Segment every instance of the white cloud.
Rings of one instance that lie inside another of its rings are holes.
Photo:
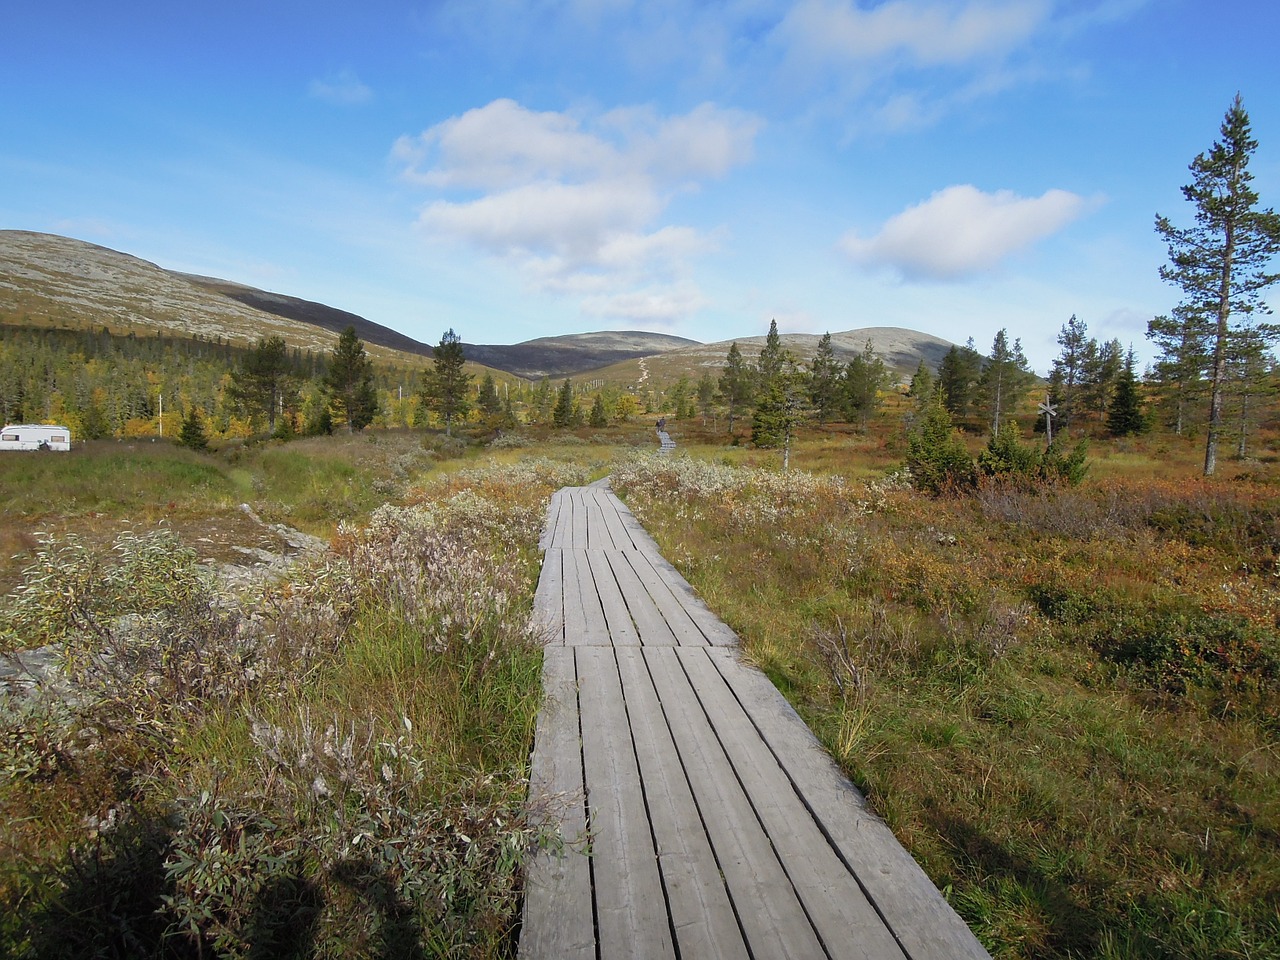
[[[360,80],[352,70],[343,70],[326,79],[313,79],[309,85],[308,91],[311,96],[336,105],[345,106],[358,105],[371,101],[373,97],[373,90]]]
[[[1007,257],[1060,230],[1083,213],[1088,203],[1082,197],[1066,191],[1053,189],[1036,198],[1023,198],[1007,190],[987,194],[970,185],[956,185],[934,193],[929,199],[890,218],[873,238],[864,238],[851,231],[842,238],[840,246],[855,262],[867,266],[887,266],[910,278],[954,280],[990,270]]]
[[[434,235],[468,243],[514,263],[533,286],[544,291],[595,296],[583,309],[605,317],[631,307],[646,318],[663,309],[681,312],[702,301],[697,294],[667,295],[674,284],[687,284],[689,261],[715,244],[711,238],[693,227],[658,223],[673,196],[708,179],[721,177],[750,159],[760,121],[748,114],[704,104],[681,116],[661,117],[648,107],[621,108],[593,118],[555,112],[536,112],[504,98],[437,124],[416,137],[401,137],[391,151],[407,180],[447,195],[425,205],[419,223]]]
[[[1019,0],[956,2],[949,0],[894,0],[868,9],[848,0],[805,0],[794,7],[779,24],[776,34],[796,56],[838,64],[853,64],[900,57],[921,66],[962,64],[1002,55],[1028,40],[1046,21],[1051,10],[1046,0]]]

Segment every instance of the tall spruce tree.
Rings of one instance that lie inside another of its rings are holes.
[[[330,398],[330,406],[345,419],[348,432],[360,431],[371,422],[378,413],[379,405],[373,382],[373,366],[365,351],[364,343],[360,340],[353,326],[348,326],[342,332],[330,358],[324,382]]]
[[[446,436],[451,436],[452,422],[465,418],[471,409],[470,394],[471,376],[464,372],[465,359],[460,338],[451,327],[443,335],[438,345],[434,348],[433,367],[423,378],[423,402],[444,422]]]
[[[575,411],[576,407],[571,380],[566,377],[558,393],[557,400],[552,415],[552,422],[555,427],[562,428],[567,428],[573,425],[575,418]]]
[[[1139,390],[1135,367],[1135,356],[1132,346],[1127,353],[1119,376],[1116,382],[1107,417],[1107,430],[1113,436],[1120,437],[1144,432],[1147,424],[1142,408],[1142,399]]]
[[[1209,406],[1204,475],[1215,473],[1219,438],[1222,429],[1224,390],[1228,374],[1229,339],[1233,330],[1266,308],[1260,299],[1262,291],[1280,278],[1268,269],[1280,249],[1280,218],[1270,209],[1257,209],[1259,197],[1252,187],[1248,163],[1258,144],[1252,137],[1249,118],[1238,93],[1220,125],[1221,140],[1215,141],[1207,153],[1198,154],[1189,166],[1194,179],[1181,192],[1195,207],[1195,226],[1178,228],[1166,217],[1156,215],[1156,231],[1168,245],[1169,264],[1161,268],[1160,277],[1183,290],[1183,307],[1214,319],[1209,372]],[[1270,339],[1277,331],[1260,327]]]

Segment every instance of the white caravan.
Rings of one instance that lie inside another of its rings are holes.
[[[4,426],[0,434],[0,450],[34,451],[38,450],[71,451],[71,434],[69,428],[59,425],[11,424]]]

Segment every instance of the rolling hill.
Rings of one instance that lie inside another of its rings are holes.
[[[264,336],[279,335],[292,347],[319,352],[331,350],[338,332],[353,325],[375,359],[422,366],[431,354],[431,346],[354,313],[295,297],[273,293],[230,281],[175,272],[139,258],[87,242],[49,234],[0,229],[0,323],[81,328],[106,326],[117,332],[180,334],[249,345]],[[618,331],[544,337],[512,345],[463,344],[468,362],[527,379],[568,377],[632,385],[644,378],[661,387],[685,376],[694,380],[723,366],[731,341],[706,344],[676,336],[646,332]],[[832,334],[837,358],[846,363],[868,343],[898,377],[909,378],[922,358],[934,368],[952,345],[937,337],[901,328],[867,327]],[[819,339],[817,335],[785,334],[782,344],[805,361],[813,358]],[[736,339],[746,359],[755,358],[766,339],[762,335]]]

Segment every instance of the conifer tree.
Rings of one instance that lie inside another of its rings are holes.
[[[180,428],[179,439],[180,445],[195,450],[204,451],[208,446],[208,437],[199,408],[193,405],[184,417]]]
[[[1084,374],[1084,361],[1088,345],[1086,325],[1073,314],[1060,331],[1057,341],[1061,348],[1060,354],[1053,362],[1049,380],[1051,401],[1056,408],[1055,428],[1062,434],[1067,434],[1070,430]]]
[[[1187,427],[1192,407],[1204,396],[1204,374],[1210,363],[1209,342],[1214,326],[1205,315],[1183,305],[1174,309],[1171,316],[1159,316],[1148,322],[1147,338],[1159,347],[1160,353],[1154,365],[1154,376],[1167,411],[1167,420],[1176,435],[1182,436]]]
[[[841,399],[841,367],[835,356],[831,334],[827,331],[820,340],[810,371],[810,401],[816,413],[820,424],[824,423],[838,411]]]
[[[766,342],[759,355],[756,366],[762,385],[766,387],[770,379],[781,373],[785,362],[776,320],[772,319],[766,338]]]
[[[934,375],[923,358],[919,362],[916,372],[912,376],[907,395],[914,400],[917,410],[923,410],[925,405],[934,396],[936,385]]]
[[[425,405],[436,413],[445,425],[446,436],[451,436],[452,422],[464,419],[470,411],[470,388],[471,376],[464,372],[465,359],[460,338],[451,327],[443,335],[433,352],[433,368],[424,377],[422,392]]]
[[[1272,209],[1257,210],[1258,194],[1252,189],[1248,163],[1258,144],[1252,136],[1249,118],[1238,93],[1220,127],[1221,138],[1191,162],[1192,183],[1183,187],[1184,197],[1195,206],[1195,226],[1176,228],[1168,218],[1156,215],[1156,231],[1168,245],[1169,264],[1160,269],[1161,278],[1178,286],[1185,296],[1181,304],[1193,313],[1212,318],[1214,326],[1210,341],[1209,391],[1210,397],[1204,475],[1215,473],[1219,436],[1222,428],[1224,389],[1228,373],[1229,340],[1232,330],[1248,320],[1255,310],[1266,311],[1260,293],[1280,278],[1268,269],[1280,249],[1280,218]],[[1277,331],[1259,326],[1269,338]]]
[[[753,372],[744,359],[735,340],[730,346],[724,371],[719,379],[719,393],[727,407],[729,433],[733,433],[735,420],[750,402],[753,394],[754,380]]]
[[[845,368],[841,384],[845,412],[849,420],[864,430],[871,415],[879,408],[881,401],[880,392],[888,382],[888,373],[882,360],[875,355],[871,341],[868,340],[862,353],[854,357]]]
[[[374,389],[372,362],[366,355],[364,344],[357,335],[353,326],[348,326],[341,334],[330,359],[324,382],[330,396],[330,405],[344,416],[349,433],[359,431],[372,422],[378,411],[378,400]]]
[[[1142,404],[1136,376],[1134,351],[1131,346],[1125,359],[1120,375],[1117,380],[1107,417],[1107,429],[1112,436],[1120,437],[1144,432],[1147,424],[1142,409]]]
[[[767,448],[781,447],[783,452],[783,470],[788,469],[791,444],[796,427],[800,421],[807,396],[807,379],[790,352],[780,351],[775,373],[766,380],[762,378],[762,385],[752,424],[752,442],[757,446]]]
[[[592,407],[589,416],[588,422],[591,427],[596,428],[606,427],[608,422],[604,400],[602,393],[597,393],[594,399]]]
[[[943,403],[949,413],[956,417],[967,417],[974,400],[975,391],[982,369],[983,360],[974,347],[971,337],[964,347],[952,346],[941,362],[938,371],[938,388],[941,393]]]
[[[1006,329],[1000,329],[994,339],[991,354],[984,364],[978,386],[978,391],[990,414],[991,432],[999,435],[1002,414],[1014,412],[1034,377],[1030,371],[1019,340],[1015,339],[1013,345],[1009,346]]]
[[[268,432],[274,432],[278,413],[287,405],[292,407],[292,397],[297,393],[292,385],[291,364],[286,343],[282,337],[272,336],[259,339],[256,345],[247,352],[233,373],[228,389],[229,399],[252,417],[265,416]]]
[[[566,377],[559,391],[557,400],[552,415],[553,426],[560,428],[568,428],[573,424],[575,413],[575,404],[571,380]]]
[[[477,400],[478,406],[483,413],[489,416],[497,415],[503,413],[503,403],[496,390],[496,384],[491,373],[486,372],[479,389]]]
[[[704,373],[698,382],[697,391],[698,406],[701,414],[702,424],[704,427],[708,418],[713,412],[716,389],[715,382],[709,373]]]

